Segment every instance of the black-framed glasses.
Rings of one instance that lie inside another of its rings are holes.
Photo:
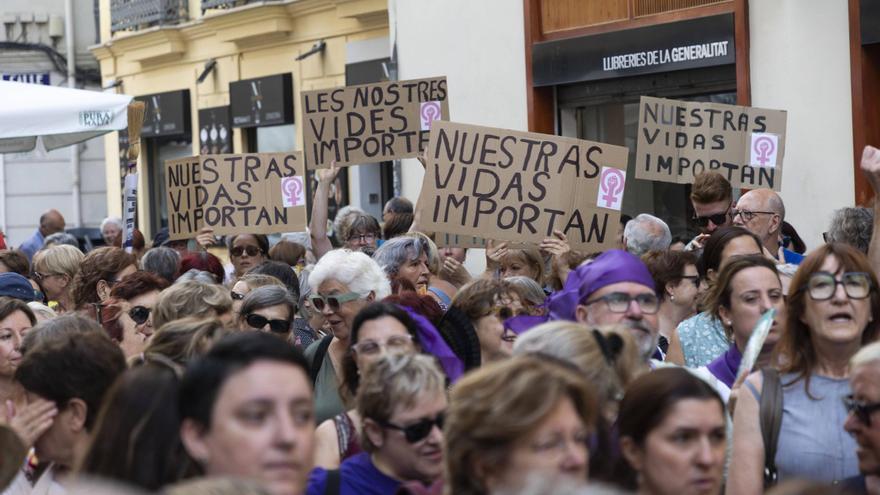
[[[371,243],[377,239],[376,233],[366,233],[364,234],[354,234],[349,237],[348,240],[349,243],[357,242],[366,243]]]
[[[528,314],[528,310],[522,309],[515,311],[507,306],[502,305],[493,307],[491,313],[498,317],[502,322],[513,317]]]
[[[231,255],[235,257],[239,257],[246,253],[249,257],[254,257],[263,253],[263,251],[258,247],[249,245],[247,246],[239,246],[233,247],[230,251]]]
[[[848,395],[842,398],[844,405],[848,413],[854,414],[859,421],[867,427],[871,427],[871,415],[880,409],[880,402],[866,403],[855,399],[853,395]]]
[[[322,296],[318,294],[311,295],[309,299],[312,305],[317,310],[322,312],[327,305],[334,312],[339,310],[342,304],[358,299],[361,297],[359,293],[353,292],[342,294],[338,294],[326,296]]]
[[[693,283],[695,287],[699,288],[700,283],[700,279],[701,280],[699,275],[686,275],[681,277],[682,280],[687,280]]]
[[[744,222],[750,222],[755,216],[760,214],[777,215],[777,212],[763,211],[754,211],[739,209],[734,209],[730,212],[732,213],[731,218],[735,218],[739,216],[742,218]]]
[[[383,427],[402,431],[408,443],[416,443],[423,440],[429,436],[435,425],[442,431],[445,418],[445,413],[441,412],[434,419],[426,418],[407,426],[401,426],[388,422],[377,422]]]
[[[246,315],[245,320],[249,326],[255,329],[262,329],[268,324],[272,333],[288,333],[290,328],[290,323],[288,320],[278,319],[270,319],[258,314],[253,313]]]
[[[137,324],[140,325],[144,324],[148,319],[151,313],[151,309],[143,306],[133,306],[128,312],[129,317]]]
[[[843,285],[846,295],[852,299],[863,299],[869,296],[873,285],[869,274],[864,272],[847,272],[842,274],[839,280],[835,278],[834,274],[827,272],[815,272],[810,278],[806,287],[811,299],[818,301],[827,300],[833,297],[836,291],[838,285]]]
[[[238,292],[232,291],[230,293],[232,299],[235,300],[243,300],[245,296],[245,295]]]
[[[706,216],[694,216],[693,219],[699,227],[707,227],[710,220],[714,225],[718,226],[722,225],[727,222],[730,212],[731,208],[729,207],[725,212]]]
[[[615,292],[584,303],[585,305],[589,305],[604,301],[610,311],[616,313],[627,313],[633,300],[637,303],[641,311],[646,314],[655,314],[659,309],[659,300],[655,294],[651,293],[645,293],[634,296],[625,293]]]
[[[54,273],[43,273],[35,271],[33,272],[34,276],[34,280],[39,283],[51,276],[58,275]]]

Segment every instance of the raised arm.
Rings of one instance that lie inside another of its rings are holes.
[[[311,218],[309,226],[313,252],[317,261],[325,254],[334,248],[333,247],[327,235],[328,209],[328,204],[331,184],[334,182],[340,170],[336,165],[334,160],[332,161],[329,169],[325,169],[316,171],[316,176],[318,180],[318,185],[314,199]]]
[[[873,226],[873,230],[868,253],[871,265],[875,273],[880,273],[880,150],[871,146],[866,146],[863,151],[860,167],[871,185],[875,194],[873,210],[874,214]]]

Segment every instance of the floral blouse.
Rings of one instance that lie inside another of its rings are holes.
[[[707,365],[727,351],[730,346],[730,341],[726,335],[723,326],[720,321],[707,312],[702,312],[680,323],[677,330],[686,366],[693,368]]]

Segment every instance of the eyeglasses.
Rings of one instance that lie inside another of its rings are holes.
[[[141,325],[145,323],[148,319],[152,309],[142,306],[135,306],[129,310],[128,315],[136,324]]]
[[[243,300],[245,296],[245,295],[238,292],[232,291],[231,291],[230,295],[233,300]]]
[[[659,309],[659,300],[655,294],[648,293],[631,296],[625,293],[615,292],[584,303],[586,305],[590,305],[602,301],[606,303],[610,311],[616,313],[626,313],[628,310],[632,301],[636,301],[642,313],[651,314],[655,314]]]
[[[310,301],[313,307],[319,311],[323,311],[326,305],[334,312],[339,310],[341,305],[347,302],[359,299],[361,295],[354,292],[349,292],[349,293],[326,296],[322,296],[317,294],[310,295]]]
[[[876,411],[880,410],[880,402],[868,403],[856,400],[853,395],[848,395],[842,398],[845,407],[848,412],[854,414],[859,421],[867,427],[871,427],[871,415]]]
[[[351,235],[348,239],[349,243],[357,242],[366,243],[371,243],[376,240],[376,234],[372,233],[367,233],[365,234],[357,234]]]
[[[516,311],[507,306],[496,306],[492,308],[491,313],[498,317],[502,321],[521,315],[528,314],[528,311],[523,309]]]
[[[426,418],[406,427],[399,426],[389,422],[378,422],[383,427],[397,430],[403,432],[408,443],[416,443],[424,439],[429,436],[435,425],[442,430],[446,413],[440,413],[433,419]]]
[[[693,219],[699,227],[707,227],[710,221],[716,226],[725,224],[728,219],[728,216],[730,212],[730,207],[725,211],[726,212],[705,216],[694,216]]]
[[[688,276],[682,276],[681,279],[683,280],[687,280],[691,281],[694,285],[695,287],[699,287],[700,283],[700,276],[698,275],[692,275]]]
[[[34,277],[35,281],[40,282],[47,278],[58,274],[50,273],[46,273],[46,274],[34,271]]]
[[[372,356],[380,353],[382,349],[386,349],[392,353],[401,353],[406,350],[411,348],[412,344],[412,335],[398,335],[390,338],[384,343],[371,340],[364,340],[352,345],[352,349],[359,354]]]
[[[240,257],[244,252],[249,256],[254,257],[264,252],[258,247],[249,245],[247,246],[241,246],[233,247],[230,252],[232,256],[236,257]]]
[[[288,320],[278,319],[273,319],[271,320],[261,315],[252,313],[245,316],[245,320],[249,326],[255,329],[262,329],[268,324],[272,333],[289,333],[290,323]]]
[[[761,214],[778,215],[774,212],[764,211],[753,211],[737,209],[731,211],[733,219],[740,215],[744,222],[750,222],[756,215]]]
[[[862,272],[847,272],[842,274],[840,280],[837,280],[833,274],[826,272],[817,272],[811,276],[806,287],[812,299],[818,301],[827,300],[833,297],[836,291],[838,285],[843,285],[846,295],[852,299],[863,299],[869,296],[872,289],[872,282],[869,274]]]

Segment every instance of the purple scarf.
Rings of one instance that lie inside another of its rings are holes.
[[[742,354],[733,343],[727,351],[710,363],[707,367],[711,374],[724,384],[731,388],[736,379],[736,375],[742,359]]]
[[[423,352],[435,356],[439,361],[444,371],[451,383],[455,383],[464,373],[464,364],[452,350],[431,322],[425,317],[406,306],[400,305],[399,307],[406,311],[416,324],[418,328],[420,342]]]

